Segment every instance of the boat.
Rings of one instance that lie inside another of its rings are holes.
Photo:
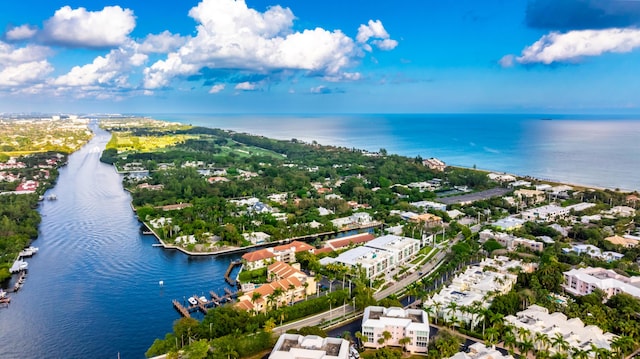
[[[40,248],[30,246],[32,247],[25,248],[23,251],[19,252],[19,256],[24,257],[29,257],[35,254],[39,249]]]
[[[188,302],[192,305],[197,305],[198,303],[197,299],[193,297],[189,297],[191,298],[188,298]]]
[[[0,299],[3,299],[7,297],[7,293],[4,289],[0,288]]]
[[[10,273],[18,273],[18,272],[26,270],[28,267],[28,263],[19,259],[13,263],[13,264],[10,269]]]
[[[9,304],[11,301],[11,297],[5,296],[7,297],[0,298],[0,304]]]
[[[51,194],[47,196],[46,199],[49,200],[57,200],[57,196],[55,194]]]
[[[199,299],[199,301],[203,303],[207,303],[208,301],[206,297],[205,296],[201,296]]]

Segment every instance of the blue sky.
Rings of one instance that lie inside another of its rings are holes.
[[[212,0],[154,1],[76,1],[32,0],[3,3],[0,15],[0,112],[221,113],[427,113],[435,112],[546,113],[640,113],[640,0],[460,0],[453,2],[425,0],[369,1]]]

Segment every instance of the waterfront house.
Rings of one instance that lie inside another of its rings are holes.
[[[619,245],[626,248],[632,248],[636,246],[640,243],[640,241],[636,239],[628,237],[628,236],[623,237],[616,235],[615,235],[605,238],[606,242],[607,241],[614,244]]]
[[[295,262],[295,253],[305,251],[311,252],[312,254],[315,248],[307,243],[296,241],[292,241],[291,243],[270,248],[266,248],[246,253],[242,257],[242,262],[247,270],[253,270],[265,267],[270,263],[274,261],[280,261],[288,263],[292,263]]]

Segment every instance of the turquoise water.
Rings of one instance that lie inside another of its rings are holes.
[[[181,122],[196,125],[228,129],[282,139],[296,139],[310,142],[376,151],[384,147],[388,152],[408,156],[437,157],[452,165],[481,168],[565,182],[615,189],[640,190],[640,118],[613,116],[483,115],[334,115],[330,116],[294,115],[197,115],[156,114],[154,118]]]

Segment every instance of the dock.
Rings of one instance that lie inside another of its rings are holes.
[[[232,291],[228,288],[224,288],[225,294],[223,297],[213,291],[209,291],[211,298],[210,300],[203,299],[203,296],[192,295],[188,299],[195,298],[195,304],[183,305],[179,301],[174,299],[172,302],[175,309],[184,317],[191,317],[191,313],[198,311],[206,314],[210,308],[216,307],[233,300],[237,296],[237,292]]]
[[[237,266],[242,265],[242,262],[238,260],[238,261],[231,261],[225,273],[224,277],[226,282],[230,285],[235,287],[237,285],[237,281],[234,279],[230,277],[230,275],[233,269]]]
[[[173,303],[173,305],[183,317],[190,318],[190,312],[176,300],[174,298]]]

